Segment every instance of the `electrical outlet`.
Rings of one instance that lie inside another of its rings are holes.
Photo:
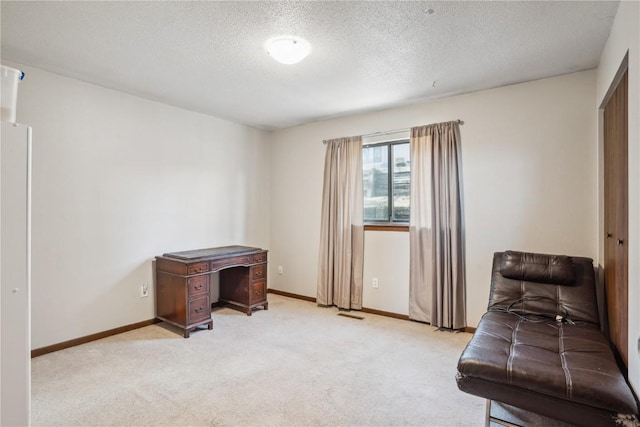
[[[372,281],[372,288],[377,288],[375,289],[379,288],[379,283],[378,278],[373,278]]]
[[[141,298],[150,296],[149,295],[149,288],[148,284],[142,284],[140,288],[140,296]]]
[[[281,266],[278,266],[278,273],[279,275],[283,275],[283,266],[279,265]]]

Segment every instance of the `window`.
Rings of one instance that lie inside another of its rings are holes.
[[[410,192],[410,153],[408,140],[399,140],[367,145],[363,146],[363,168],[364,222],[409,222]]]

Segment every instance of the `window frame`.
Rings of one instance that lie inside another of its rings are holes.
[[[410,144],[410,138],[406,137],[396,138],[385,141],[366,143],[362,145],[362,149],[386,146],[387,150],[388,168],[387,181],[388,195],[387,193],[389,214],[387,220],[382,220],[368,219],[364,218],[364,208],[363,211],[363,222],[365,226],[365,230],[367,229],[382,231],[382,230],[395,231],[405,231],[405,227],[408,231],[409,220],[401,220],[393,219],[394,208],[394,196],[393,175],[396,167],[394,163],[393,152],[393,146],[404,144]],[[364,193],[363,195],[363,204],[364,202]]]

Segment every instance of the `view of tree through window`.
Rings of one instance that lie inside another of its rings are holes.
[[[410,167],[409,144],[406,140],[363,146],[363,183],[364,205],[364,220],[370,222],[409,222],[410,194]]]

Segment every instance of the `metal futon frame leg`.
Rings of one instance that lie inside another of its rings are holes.
[[[508,422],[508,421],[503,420],[491,416],[491,400],[487,398],[486,404],[486,408],[485,427],[490,427],[491,422],[493,422],[500,425],[508,427],[522,427],[522,426]]]

